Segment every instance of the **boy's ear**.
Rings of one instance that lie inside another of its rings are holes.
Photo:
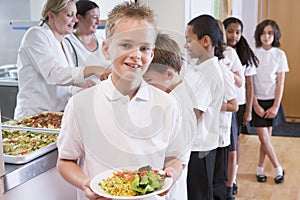
[[[174,70],[173,70],[169,68],[166,70],[166,75],[168,79],[168,80],[172,80],[174,76]]]
[[[107,39],[105,39],[104,41],[103,39],[102,46],[102,50],[104,57],[105,55],[106,60],[110,60],[109,51],[109,45]]]
[[[211,38],[207,35],[205,35],[205,37],[204,35],[202,39],[203,43],[202,41],[203,47],[205,47],[206,48],[210,46],[211,44]]]

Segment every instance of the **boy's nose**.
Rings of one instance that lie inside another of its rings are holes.
[[[130,52],[130,57],[136,59],[140,59],[142,54],[139,48],[137,48],[133,50]]]

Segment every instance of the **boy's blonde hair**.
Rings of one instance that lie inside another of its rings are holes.
[[[105,29],[106,37],[107,38],[111,37],[113,35],[116,25],[122,20],[127,18],[128,19],[144,20],[146,21],[155,28],[156,28],[156,21],[154,11],[149,7],[145,5],[143,5],[137,2],[123,2],[110,11],[108,15],[108,18]]]

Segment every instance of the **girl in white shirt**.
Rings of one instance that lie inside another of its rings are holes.
[[[254,77],[254,91],[253,106],[254,110],[251,125],[255,127],[261,143],[258,165],[256,170],[257,180],[260,182],[265,182],[267,178],[264,174],[264,164],[265,158],[267,155],[275,169],[275,177],[274,179],[275,183],[284,183],[284,172],[278,160],[271,141],[272,127],[276,124],[276,120],[281,103],[284,88],[285,72],[289,71],[286,55],[283,51],[279,49],[280,43],[279,41],[281,34],[279,27],[275,21],[267,19],[257,25],[255,32],[256,47],[255,52],[260,61],[259,65],[257,69],[257,73]]]
[[[242,21],[237,18],[233,17],[229,17],[223,21],[226,32],[227,45],[235,49],[241,62],[243,66],[241,71],[242,77],[244,83],[241,87],[237,88],[237,101],[239,106],[239,110],[233,118],[232,128],[233,136],[237,137],[236,145],[231,145],[229,156],[229,164],[228,187],[232,187],[232,194],[236,194],[238,189],[236,181],[236,176],[238,168],[239,152],[238,136],[242,130],[252,118],[251,114],[252,110],[253,90],[253,75],[256,74],[256,68],[258,61],[255,55],[249,45],[246,39],[242,36],[243,30],[243,25]]]
[[[65,35],[72,33],[74,24],[77,22],[75,1],[71,0],[48,0],[45,4],[42,13],[42,20],[40,26],[31,27],[25,34],[22,40],[18,53],[17,61],[19,86],[19,92],[17,96],[17,104],[14,117],[16,119],[45,111],[63,111],[69,98],[71,97],[71,85],[85,87],[83,82],[84,78],[93,75],[101,76],[102,71],[97,67],[92,66],[83,68],[76,68],[70,65],[68,61],[69,60],[62,45],[62,40]]]

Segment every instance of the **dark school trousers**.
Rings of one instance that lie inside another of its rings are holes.
[[[214,171],[213,184],[213,196],[214,200],[222,200],[226,199],[226,190],[228,166],[228,152],[229,146],[225,147],[221,147],[217,148],[216,153],[216,158]]]
[[[194,152],[196,151],[191,152],[190,160],[188,166],[187,186],[188,192],[188,200],[212,200],[213,198],[213,177],[215,164],[216,154],[216,149],[208,152]]]

